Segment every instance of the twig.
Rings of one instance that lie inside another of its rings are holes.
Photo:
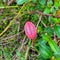
[[[37,25],[36,26],[36,29],[41,21],[42,15],[41,13],[41,17],[40,15]]]
[[[25,56],[25,60],[27,60],[29,49],[29,48],[28,46],[26,52]]]
[[[9,5],[15,0],[8,0],[7,5]]]
[[[24,30],[22,31],[21,32],[14,35],[3,38],[2,40],[6,40],[14,37],[18,35],[23,32],[24,32]]]
[[[56,43],[56,35],[54,31],[54,40]]]
[[[0,9],[9,8],[18,8],[18,6],[0,6]]]
[[[41,23],[45,26],[43,27],[48,27],[46,25],[42,20]]]
[[[46,16],[54,16],[52,17],[60,18],[60,16],[56,16],[52,14],[45,14],[42,12],[38,10],[36,10],[36,12]]]
[[[22,42],[21,47],[20,47],[17,49],[21,52],[24,45],[24,42],[26,38],[26,36],[25,36]]]

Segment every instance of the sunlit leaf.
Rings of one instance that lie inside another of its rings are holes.
[[[60,25],[55,25],[54,29],[57,36],[60,38]]]
[[[16,2],[19,6],[20,5],[28,1],[29,0],[16,0]]]

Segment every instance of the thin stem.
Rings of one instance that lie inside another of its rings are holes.
[[[42,15],[41,13],[41,17],[40,15],[37,25],[36,26],[36,29],[41,21]]]
[[[28,55],[30,47],[31,47],[31,40],[29,40],[26,52],[25,56],[25,60],[27,60]]]
[[[38,10],[35,12],[41,14],[44,16],[51,16],[56,18],[60,18],[60,16],[58,16],[51,14],[45,14],[42,12]]]
[[[26,52],[25,56],[25,60],[27,60],[29,49],[29,48],[28,46]]]
[[[0,9],[7,8],[18,8],[18,6],[1,6]]]
[[[45,26],[43,27],[48,27],[46,25],[42,20],[41,23]]]

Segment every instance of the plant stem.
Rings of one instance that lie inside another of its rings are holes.
[[[7,8],[18,8],[18,6],[1,6],[0,9]]]

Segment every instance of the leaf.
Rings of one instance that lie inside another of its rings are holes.
[[[54,0],[54,6],[56,9],[57,10],[60,5],[59,6],[59,1],[58,0]]]
[[[49,7],[51,7],[53,3],[52,0],[48,0],[47,5]]]
[[[16,53],[16,54],[19,58],[21,56],[20,51],[17,50]]]
[[[50,27],[46,27],[44,31],[44,32],[50,34],[48,35],[53,36],[54,33],[52,32],[54,32],[52,28]]]
[[[52,53],[49,47],[44,45],[40,45],[40,53],[42,57],[46,59],[51,58],[52,54]]]
[[[60,19],[56,18],[50,16],[49,19],[50,22],[53,23],[60,23]]]
[[[16,0],[16,2],[19,6],[20,5],[28,1],[29,0]]]
[[[46,1],[47,0],[40,0],[38,1],[41,5],[45,5]]]
[[[31,17],[31,18],[33,22],[38,20],[38,16],[36,14],[32,14]]]
[[[50,39],[50,36],[46,33],[47,34],[42,34],[42,38],[47,41],[51,40]]]
[[[60,58],[56,58],[53,60],[60,60]]]
[[[60,37],[60,25],[55,25],[54,28],[55,32],[59,39]]]
[[[57,44],[56,44],[54,40],[49,40],[48,43],[50,46],[53,52],[57,53],[58,51],[59,53],[59,48]]]
[[[37,29],[37,33],[41,33],[43,30],[41,26],[38,26]]]
[[[56,53],[54,53],[54,55],[56,58],[60,58],[60,51]]]
[[[41,44],[46,45],[47,41],[42,39],[42,38],[38,41],[39,45],[43,45]]]
[[[32,22],[28,21],[27,21],[24,26],[24,30],[26,35],[29,39],[33,39],[32,40],[36,38],[36,28],[34,24]]]
[[[56,15],[56,10],[54,6],[52,6],[51,9],[51,13],[53,13],[53,15]]]
[[[43,13],[45,14],[49,14],[50,12],[50,8],[47,7],[47,9],[46,7]]]
[[[32,0],[33,3],[37,2],[35,1],[37,0]]]

